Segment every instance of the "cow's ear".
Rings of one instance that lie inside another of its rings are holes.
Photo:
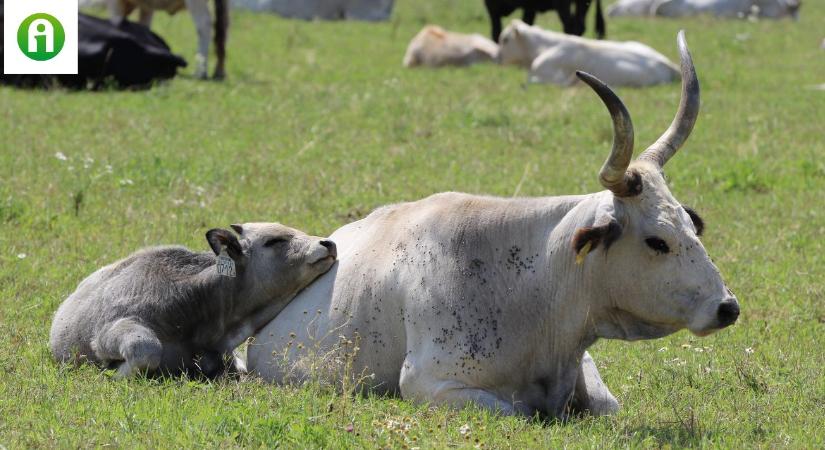
[[[240,224],[231,224],[230,226],[237,234],[242,236],[244,232],[243,226]]]
[[[586,256],[601,245],[607,251],[614,242],[621,236],[622,228],[617,220],[613,219],[604,224],[590,227],[582,227],[578,229],[573,236],[572,245],[576,255],[576,260],[577,264],[581,264]]]
[[[206,238],[211,248],[215,255],[219,255],[224,247],[226,248],[227,254],[234,260],[239,259],[243,254],[242,248],[236,236],[228,230],[216,228],[209,230],[206,234]]]

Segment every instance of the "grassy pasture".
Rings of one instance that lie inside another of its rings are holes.
[[[0,448],[53,447],[411,447],[480,446],[486,448],[630,447],[825,448],[825,441],[825,93],[807,88],[825,81],[825,52],[817,48],[825,34],[825,2],[806,1],[799,22],[610,19],[609,37],[644,41],[676,60],[675,34],[685,27],[702,85],[703,113],[689,142],[667,167],[672,190],[683,203],[696,207],[709,223],[704,242],[742,304],[743,314],[736,326],[702,340],[684,331],[660,340],[630,343],[601,340],[591,350],[605,380],[624,407],[616,417],[576,419],[564,424],[496,417],[472,408],[461,411],[415,406],[394,398],[342,396],[323,386],[276,387],[250,381],[133,380],[119,383],[92,367],[64,368],[52,363],[47,346],[51,316],[61,301],[92,271],[143,246],[175,242],[206,250],[203,234],[209,228],[239,221],[274,220],[324,235],[378,206],[452,190],[508,196],[595,192],[600,189],[596,174],[611,145],[609,114],[589,89],[525,85],[526,74],[519,69],[490,66],[437,70],[404,70],[400,64],[407,43],[424,23],[437,23],[454,30],[488,33],[482,1],[423,0],[400,2],[390,23],[309,23],[235,12],[230,35],[228,79],[225,83],[197,82],[189,74],[147,92],[37,92],[0,88],[0,374]],[[640,149],[668,126],[678,102],[678,85],[618,90],[633,115]],[[157,15],[155,29],[193,63],[196,37],[188,15]],[[557,29],[555,15],[545,14],[538,23]]]

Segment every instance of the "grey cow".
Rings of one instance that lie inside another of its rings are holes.
[[[143,371],[151,375],[187,373],[212,377],[223,372],[224,356],[271,319],[301,290],[333,265],[337,256],[335,243],[278,224],[266,223],[249,223],[231,226],[241,237],[223,229],[210,229],[205,235],[213,252],[196,253],[179,246],[154,247],[139,251],[124,259],[100,269],[84,280],[57,310],[51,329],[50,345],[54,358],[60,362],[91,362],[118,370],[118,376],[127,377]]]

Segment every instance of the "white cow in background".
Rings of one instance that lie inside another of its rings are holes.
[[[702,337],[736,322],[740,307],[699,240],[704,225],[697,214],[674,199],[665,182],[663,166],[677,152],[691,132],[699,111],[699,85],[683,35],[679,36],[683,85],[678,112],[669,129],[635,161],[631,161],[634,145],[632,119],[619,98],[608,87],[588,74],[580,75],[599,95],[613,117],[614,145],[598,177],[605,190],[594,194],[536,198],[501,198],[455,193],[438,194],[423,200],[380,208],[361,220],[344,226],[331,234],[339,249],[339,263],[301,293],[271,322],[258,332],[247,351],[247,369],[269,381],[281,383],[313,379],[334,383],[352,377],[378,392],[399,393],[407,400],[458,407],[473,403],[504,414],[565,416],[570,405],[599,415],[616,411],[619,405],[604,385],[585,350],[599,338],[631,340],[657,338],[685,328]]]
[[[208,6],[208,0],[107,0],[109,13],[111,21],[116,24],[130,15],[135,9],[139,9],[139,23],[151,28],[152,17],[155,10],[163,10],[170,14],[174,14],[183,9],[188,9],[194,21],[198,36],[198,47],[196,69],[196,76],[203,79],[207,78],[208,68],[208,54],[210,41],[212,37],[212,18]],[[217,63],[214,73],[214,78],[222,80],[225,76],[226,43],[229,21],[228,0],[215,0],[215,42],[217,58]]]
[[[771,18],[777,19],[787,17],[798,18],[798,14],[801,4],[801,0],[619,0],[617,3],[608,8],[608,15],[612,17],[621,16],[646,16],[683,17],[704,14],[727,18],[744,18],[748,17]]]
[[[519,20],[514,20],[501,34],[499,56],[502,64],[514,64],[529,68],[529,78],[530,82],[552,83],[564,86],[571,86],[577,82],[576,71],[581,70],[592,74],[610,85],[638,87],[672,82],[679,79],[679,68],[664,56],[645,44],[632,41],[623,42],[589,39],[541,29],[535,26],[530,26]]]
[[[494,61],[498,53],[498,45],[494,42],[479,34],[465,34],[446,31],[441,27],[433,25],[427,25],[410,42],[403,60],[403,65],[407,67],[426,66],[433,67],[450,66],[465,66],[480,62]]]

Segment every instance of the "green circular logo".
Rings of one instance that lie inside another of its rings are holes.
[[[65,41],[65,32],[61,23],[54,17],[45,13],[36,13],[28,17],[21,23],[17,35],[18,45],[23,54],[32,60],[41,61],[45,61],[54,58],[63,48]]]

